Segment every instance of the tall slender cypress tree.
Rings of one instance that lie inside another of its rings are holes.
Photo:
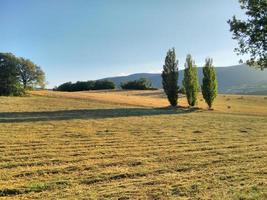
[[[211,58],[207,58],[206,61],[205,65],[203,68],[203,72],[202,89],[202,93],[203,97],[208,105],[210,110],[212,108],[213,102],[217,95],[218,87],[216,72],[214,67],[212,64],[213,60]]]
[[[189,105],[191,106],[195,106],[197,103],[197,97],[199,88],[198,79],[198,72],[197,67],[194,62],[191,55],[189,54],[186,59],[184,74],[183,85],[184,86],[187,99]]]
[[[175,49],[173,48],[168,50],[165,60],[165,64],[163,66],[163,70],[161,75],[162,77],[162,82],[163,88],[171,105],[174,107],[177,106],[178,98],[178,60],[176,60],[176,58]]]

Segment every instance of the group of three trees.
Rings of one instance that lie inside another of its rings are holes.
[[[163,67],[162,76],[162,82],[163,88],[171,105],[174,107],[177,106],[178,100],[178,92],[179,88],[178,83],[178,61],[176,58],[175,49],[173,48],[168,51],[165,59],[165,63]],[[188,55],[186,59],[185,66],[183,83],[183,87],[186,95],[189,106],[195,106],[197,103],[197,98],[200,87],[199,88],[198,76],[198,72],[197,67],[194,62],[191,55]],[[213,102],[217,95],[217,82],[216,73],[215,69],[212,64],[212,59],[208,58],[203,68],[203,77],[201,89],[203,97],[208,105],[210,110],[212,108]]]
[[[0,95],[12,96],[16,96],[20,95],[24,93],[26,89],[28,89],[39,86],[37,87],[43,88],[45,85],[45,75],[41,68],[28,59],[23,58],[21,57],[17,57],[14,55],[10,53],[0,53]]]

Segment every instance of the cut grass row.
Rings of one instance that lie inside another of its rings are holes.
[[[261,97],[247,97],[242,101],[236,96],[221,97],[222,101],[228,98],[244,103],[238,112],[232,113],[220,112],[218,107],[215,112],[203,111],[183,113],[183,112],[130,106],[124,104],[118,105],[112,103],[91,101],[90,99],[67,98],[57,97],[34,96],[23,98],[0,98],[3,103],[0,109],[0,194],[6,198],[35,199],[139,199],[265,199],[267,195],[267,134],[267,121],[265,113],[248,114],[245,108],[253,98],[257,99],[261,104],[266,105],[265,100]],[[75,110],[73,117],[61,119],[63,113],[71,112]],[[140,93],[129,93],[129,95],[142,97]],[[29,117],[28,121],[18,120],[24,117]],[[42,120],[42,114],[46,116],[49,120]],[[130,114],[134,108],[137,114]],[[11,118],[14,122],[4,121]],[[156,113],[150,115],[147,111]],[[154,96],[148,96],[154,100]],[[89,117],[95,115],[99,117]]]

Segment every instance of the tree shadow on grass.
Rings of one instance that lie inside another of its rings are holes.
[[[156,109],[146,108],[115,108],[113,109],[94,109],[70,110],[52,111],[46,112],[48,111],[40,112],[4,112],[0,113],[0,123],[5,123],[28,122],[48,121],[53,120],[62,120],[83,119],[93,119],[116,118],[122,117],[143,116],[166,115],[179,114],[183,114],[193,112],[197,109],[184,108],[174,109],[168,109],[160,108]]]

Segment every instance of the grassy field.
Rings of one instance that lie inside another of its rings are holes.
[[[185,108],[177,110],[165,109],[168,104],[161,91],[123,91],[79,92],[71,93],[44,91],[32,92],[29,97],[0,97],[0,198],[7,199],[165,199],[234,199],[238,200],[253,199],[263,200],[267,198],[267,97],[261,96],[220,95],[216,100],[213,111],[207,111],[204,101],[199,97],[199,109],[195,110]],[[182,97],[178,104],[186,106],[186,100]]]

